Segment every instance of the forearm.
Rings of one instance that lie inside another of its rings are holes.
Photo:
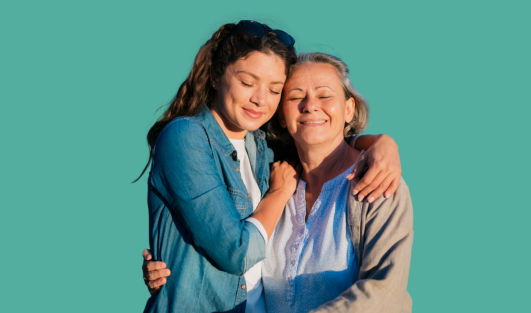
[[[361,135],[356,139],[354,148],[361,151],[362,150],[367,150],[379,139],[383,139],[384,136],[392,139],[392,138],[386,135],[382,134],[380,135]]]
[[[159,137],[150,176],[150,182],[154,197],[160,199],[159,203],[154,202],[149,208],[157,211],[162,204],[172,213],[171,218],[176,218],[187,231],[191,234],[189,244],[204,251],[218,268],[232,274],[239,275],[247,271],[249,267],[262,260],[265,256],[265,250],[264,239],[256,227],[242,220],[233,200],[221,178],[203,129],[189,121],[178,121],[171,124]],[[242,193],[241,200],[246,200],[247,196]],[[180,135],[187,132],[187,136]]]
[[[285,192],[280,190],[274,191],[269,191],[264,197],[260,203],[257,208],[251,216],[259,221],[267,232],[268,239],[270,238],[283,212],[287,202],[291,198],[291,194]]]

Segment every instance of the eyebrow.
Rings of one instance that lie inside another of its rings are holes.
[[[318,86],[314,88],[316,90],[322,88],[326,88],[332,90],[330,87],[326,86],[322,85],[324,86]],[[303,92],[305,91],[301,88],[293,88],[288,91],[289,92],[296,90]]]
[[[254,79],[259,80],[259,77],[256,75],[247,71],[241,70],[239,71],[237,71],[236,74],[243,73],[247,74],[254,78]],[[273,84],[282,84],[283,86],[284,82],[280,81],[274,81],[270,83]]]
[[[303,92],[305,91],[301,88],[293,88],[288,91],[289,92],[296,90]]]

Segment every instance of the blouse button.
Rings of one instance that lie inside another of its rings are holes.
[[[241,288],[244,289],[245,289],[245,285],[242,285]]]

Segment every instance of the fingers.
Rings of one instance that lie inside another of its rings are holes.
[[[385,193],[385,198],[390,198],[396,191],[400,183],[400,174],[398,177],[394,178],[391,184],[387,189]]]
[[[166,264],[164,262],[158,261],[144,261],[142,268],[144,272],[149,272],[166,268]]]
[[[275,161],[271,167],[271,170],[273,170],[277,167],[280,166],[281,162],[282,161],[276,161],[276,163]]]
[[[394,177],[395,176],[389,175],[379,184],[377,188],[368,195],[367,196],[367,201],[370,203],[374,202],[377,199],[382,195],[384,191],[386,191],[393,181]]]
[[[386,176],[381,170],[374,178],[371,174],[369,176],[370,168],[360,182],[365,185],[364,188],[360,189],[358,195],[358,200],[361,201],[368,195],[376,189],[377,189],[380,184],[382,183]],[[371,204],[376,198],[373,197],[372,199],[368,199],[368,200]],[[356,185],[354,188],[357,189]]]
[[[166,278],[161,278],[154,281],[151,281],[147,283],[146,284],[151,295],[155,295],[159,293],[160,291],[161,286],[165,284],[167,282]]]
[[[360,200],[359,196],[358,198],[360,201],[368,194],[378,186],[380,184],[373,186],[374,187],[369,189],[364,189],[367,188],[373,181],[378,175],[381,171],[381,169],[373,165],[374,166],[371,166],[357,184],[354,187],[353,192],[354,196],[363,190],[365,190],[365,193],[363,193],[363,196]],[[384,178],[383,176],[380,181],[381,182]]]
[[[152,259],[152,257],[151,253],[149,249],[146,249],[144,250],[142,255],[143,255],[144,260],[148,261]]]
[[[160,269],[162,270],[146,271],[144,273],[144,280],[148,281],[146,283],[153,281],[170,276],[171,272],[169,269]]]

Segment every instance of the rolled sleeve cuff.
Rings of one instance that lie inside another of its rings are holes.
[[[247,222],[249,222],[253,224],[257,228],[264,239],[267,246],[268,238],[267,233],[261,222],[256,219],[252,217],[250,217],[244,220]]]

